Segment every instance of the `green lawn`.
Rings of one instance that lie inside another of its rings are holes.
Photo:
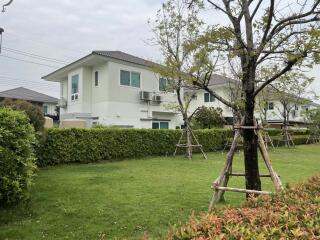
[[[208,160],[203,160],[200,155],[196,155],[190,162],[182,157],[156,157],[137,160],[128,160],[116,162],[107,162],[94,164],[68,165],[40,169],[35,179],[30,202],[26,205],[10,210],[0,210],[0,239],[139,239],[147,230],[151,239],[157,239],[164,235],[171,224],[185,222],[192,210],[201,211],[206,211],[212,194],[210,187],[212,181],[216,178],[222,167],[225,160],[225,154],[220,152],[208,154]],[[284,184],[294,184],[320,172],[320,147],[316,144],[288,149],[282,148],[270,152],[274,168],[280,174]],[[243,201],[245,196],[240,193],[226,193],[227,204],[237,205]],[[242,170],[242,154],[237,153],[234,162],[234,171],[238,172]],[[243,186],[243,177],[233,177],[229,186]],[[270,179],[263,179],[263,190],[273,190]],[[261,172],[265,172],[264,166]]]

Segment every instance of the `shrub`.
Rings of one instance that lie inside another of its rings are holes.
[[[220,128],[225,124],[225,121],[222,115],[222,111],[223,112],[221,108],[207,107],[203,106],[195,113],[194,117],[196,125],[203,129]]]
[[[35,130],[35,131],[39,132],[43,131],[45,120],[43,114],[43,113],[40,107],[36,105],[23,100],[18,100],[14,101],[10,99],[6,99],[1,102],[1,106],[5,107],[9,107],[13,109],[14,110],[23,111],[26,113],[30,120],[30,122],[33,126]]]
[[[30,123],[28,118],[24,113],[5,108],[1,108],[0,111],[0,205],[10,205],[24,199],[28,196],[28,190],[30,186],[33,174],[35,170],[35,159],[33,149],[33,145],[35,141],[34,129]]]
[[[212,239],[219,239],[223,240],[232,239],[319,239],[320,233],[320,176],[311,178],[307,183],[298,186],[292,189],[288,189],[282,193],[272,196],[262,196],[250,199],[243,207],[237,208],[230,208],[216,209],[210,213],[205,213],[197,217],[193,214],[187,224],[176,229],[171,230],[166,239],[170,240],[187,239],[203,240]]]
[[[43,138],[38,149],[38,166],[53,165],[63,163],[81,162],[86,163],[104,160],[130,158],[141,157],[153,155],[171,155],[174,151],[176,145],[181,135],[181,130],[164,130],[142,129],[125,129],[103,128],[95,128],[91,129],[49,129],[45,130]],[[216,129],[212,130],[195,130],[194,132],[205,151],[210,151],[222,149],[227,138],[231,136],[231,131],[227,129]]]

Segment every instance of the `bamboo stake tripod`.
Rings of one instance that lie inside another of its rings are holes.
[[[258,137],[258,146],[262,156],[265,164],[269,173],[267,174],[261,174],[260,177],[270,177],[274,185],[277,192],[283,190],[283,187],[280,178],[277,174],[272,167],[271,163],[261,131],[261,127],[259,127],[256,122],[255,126],[239,126],[235,127],[235,132],[232,144],[230,149],[227,155],[227,159],[225,164],[218,178],[213,182],[212,187],[214,191],[212,199],[210,203],[209,210],[213,209],[215,205],[218,200],[224,200],[224,193],[227,191],[248,193],[251,194],[271,194],[271,192],[265,191],[250,190],[246,189],[227,187],[229,179],[229,177],[233,176],[237,177],[246,175],[243,173],[232,173],[232,164],[235,151],[237,146],[238,140],[241,136],[241,129],[253,129]]]

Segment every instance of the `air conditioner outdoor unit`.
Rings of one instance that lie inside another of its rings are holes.
[[[58,100],[58,106],[61,108],[66,108],[67,107],[67,103],[66,99],[62,98]]]
[[[162,99],[162,97],[158,95],[154,95],[153,97],[153,101],[157,103],[160,103]]]
[[[149,101],[153,100],[152,99],[152,95],[151,92],[143,91],[141,91],[140,94],[140,100]]]

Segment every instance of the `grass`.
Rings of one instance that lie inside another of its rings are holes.
[[[216,178],[222,167],[225,160],[225,154],[217,153],[208,154],[208,161],[202,159],[200,155],[195,155],[191,161],[187,160],[182,157],[159,157],[82,165],[65,165],[40,169],[36,177],[30,200],[27,204],[11,209],[0,209],[0,239],[140,239],[147,230],[151,239],[159,239],[166,233],[170,225],[186,221],[192,210],[199,211],[206,211],[212,194],[210,187],[211,182]],[[280,174],[284,184],[294,184],[318,173],[320,169],[320,148],[316,144],[288,149],[280,148],[274,151],[270,151],[273,167]],[[226,193],[226,203],[236,207],[243,201],[245,196],[240,193]],[[234,162],[234,172],[243,171],[242,154],[236,154]],[[229,185],[243,187],[244,182],[242,177],[233,177]],[[273,190],[270,179],[263,179],[263,190]],[[265,172],[265,167],[260,164],[261,172]]]

